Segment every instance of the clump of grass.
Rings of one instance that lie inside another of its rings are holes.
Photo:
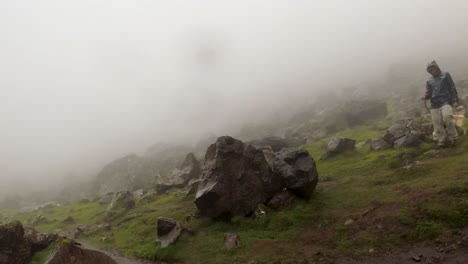
[[[411,241],[422,241],[434,239],[438,237],[442,231],[442,226],[440,223],[430,220],[423,219],[425,220],[420,220],[416,223],[415,227],[411,230],[410,230],[406,236],[407,239]]]

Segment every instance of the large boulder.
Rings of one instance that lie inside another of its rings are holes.
[[[122,191],[115,193],[111,203],[107,209],[106,211],[106,215],[107,217],[111,217],[122,214],[135,207],[135,203],[133,195],[133,193],[128,191]]]
[[[67,241],[59,244],[59,246],[50,254],[48,259],[45,264],[63,264],[67,263],[80,264],[89,264],[93,263],[106,264],[118,264],[113,259],[102,252],[83,248],[81,245],[72,241]]]
[[[24,236],[24,229],[21,223],[17,221],[15,221],[4,225],[0,225],[0,264],[26,264],[32,253],[30,244]]]
[[[325,147],[325,152],[322,156],[321,159],[327,159],[327,158],[335,156],[341,153],[355,149],[356,141],[352,139],[339,137],[337,138],[332,138]]]
[[[283,149],[288,147],[286,140],[280,137],[271,136],[262,139],[250,141],[245,143],[253,145],[257,147],[269,147],[274,151],[272,152],[277,152]]]
[[[280,152],[278,154],[274,163],[274,171],[282,180],[286,188],[295,194],[302,197],[309,197],[314,191],[318,181],[318,175],[315,162],[306,150],[298,148],[290,148],[288,149],[284,149]]]
[[[408,134],[410,135],[406,135],[396,140],[393,147],[397,149],[399,148],[408,147],[416,147],[420,145],[421,141],[421,136],[416,134]]]
[[[204,167],[202,175],[202,181],[199,185],[195,198],[195,204],[198,209],[201,216],[210,217],[228,217],[236,215],[246,215],[254,211],[257,205],[267,202],[272,197],[283,189],[282,181],[280,177],[274,173],[265,159],[263,151],[251,145],[247,145],[240,141],[228,136],[224,136],[219,138],[216,142],[209,147],[205,156]]]

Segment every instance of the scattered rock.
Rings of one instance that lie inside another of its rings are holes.
[[[286,188],[298,196],[307,198],[311,196],[314,191],[318,181],[318,174],[315,162],[306,150],[297,148],[288,148],[290,149],[285,149],[278,153],[277,157],[274,164],[274,171],[282,180]]]
[[[369,249],[368,253],[369,252],[370,253],[374,253],[375,251],[373,248]]]
[[[176,242],[179,237],[181,234],[183,229],[181,225],[175,220],[170,218],[164,217],[160,217],[157,221],[157,230],[158,240],[159,240],[161,244],[161,248],[164,248]]]
[[[350,225],[354,223],[354,220],[352,219],[347,219],[344,224],[346,226]]]
[[[132,193],[128,191],[122,191],[115,193],[111,203],[107,209],[106,211],[106,215],[107,217],[111,217],[122,214],[135,207],[135,203],[134,198]]]
[[[383,150],[391,148],[391,145],[386,141],[382,138],[378,138],[376,139],[372,139],[370,144],[371,146],[371,150],[377,151],[379,150]]]
[[[244,216],[253,212],[258,204],[261,204],[266,202],[283,189],[281,178],[273,172],[264,157],[263,151],[258,149],[251,145],[246,145],[242,142],[229,136],[219,137],[216,143],[211,145],[208,149],[205,156],[204,167],[202,181],[199,185],[194,202],[198,209],[201,216],[210,217],[230,217],[236,215]]]
[[[420,135],[412,134],[408,134],[410,135],[406,135],[394,141],[394,148],[399,149],[397,148],[408,147],[415,147],[419,146],[421,142],[420,137]]]
[[[79,244],[71,241],[64,243],[59,243],[59,245],[51,254],[45,264],[62,264],[66,263],[81,264],[100,263],[98,264],[118,264],[113,259],[102,252],[82,248]]]
[[[393,146],[393,145],[396,140],[401,138],[410,133],[410,130],[405,126],[407,125],[397,123],[397,124],[392,125],[386,132],[383,137],[383,138],[389,145]]]
[[[422,255],[416,255],[418,256],[413,256],[411,257],[413,261],[418,262],[420,262],[422,259]]]
[[[32,226],[39,225],[37,224],[47,223],[48,221],[48,219],[42,215],[40,214],[39,214],[30,222]]]
[[[356,141],[352,139],[346,138],[332,138],[328,143],[325,148],[325,152],[322,156],[321,159],[323,160],[337,155],[346,151],[354,150],[355,148]]]
[[[224,236],[224,244],[226,249],[231,250],[240,246],[240,239],[239,235],[231,233],[225,233]]]
[[[60,221],[60,223],[67,224],[74,224],[76,223],[74,219],[70,216],[67,217]]]
[[[288,190],[286,189],[280,193],[276,194],[267,204],[267,206],[273,209],[278,209],[286,207],[293,203],[297,199],[295,195]]]

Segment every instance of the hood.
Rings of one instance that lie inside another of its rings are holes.
[[[430,73],[429,70],[430,67],[434,67],[438,69],[440,72],[440,68],[439,66],[435,60],[431,61],[433,62],[428,63],[426,69],[428,72],[429,73]]]

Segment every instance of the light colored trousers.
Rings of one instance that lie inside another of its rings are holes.
[[[434,130],[434,136],[435,140],[437,140],[439,144],[443,144],[445,140],[446,136],[448,136],[449,140],[454,140],[458,138],[458,134],[455,125],[453,121],[453,113],[451,105],[445,105],[440,108],[431,110],[431,113]]]

